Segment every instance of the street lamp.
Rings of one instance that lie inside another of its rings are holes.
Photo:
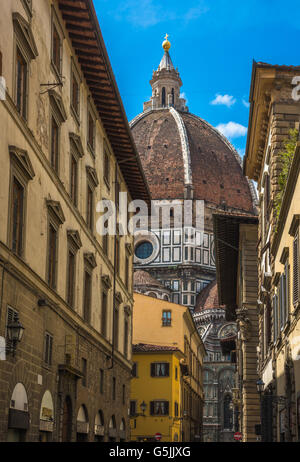
[[[12,354],[14,357],[17,345],[22,339],[23,334],[25,329],[19,320],[19,317],[17,313],[15,313],[13,321],[9,322],[6,327],[7,327],[7,337],[8,339],[11,343],[11,347],[7,352]]]

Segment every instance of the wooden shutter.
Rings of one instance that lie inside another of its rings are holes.
[[[274,295],[273,298],[273,318],[274,336],[274,341],[276,341],[278,337],[278,299],[277,295]]]
[[[150,404],[150,414],[153,415],[154,415],[154,401],[151,401]]]
[[[164,414],[167,415],[169,414],[169,402],[165,402],[164,405],[164,410],[165,410]]]
[[[289,265],[288,260],[285,264],[285,322],[287,322],[289,317],[290,300],[289,293]]]
[[[155,363],[151,363],[150,369],[150,373],[152,377],[155,377]]]
[[[166,374],[164,375],[169,376],[169,363],[167,363],[165,364],[166,370]]]
[[[298,230],[294,239],[293,244],[293,304],[295,305],[298,303],[299,299],[299,232]]]

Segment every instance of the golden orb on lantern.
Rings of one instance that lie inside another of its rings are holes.
[[[170,42],[168,40],[168,36],[169,38],[168,34],[166,34],[164,42],[162,44],[163,49],[167,52],[168,52],[171,46]]]

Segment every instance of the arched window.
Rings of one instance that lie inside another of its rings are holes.
[[[175,99],[174,92],[174,88],[172,88],[172,93],[171,91],[172,95],[172,105],[174,106]]]
[[[232,416],[231,401],[231,397],[228,393],[224,398],[224,429],[232,429]]]
[[[166,103],[166,91],[164,86],[162,89],[162,106],[165,107]]]

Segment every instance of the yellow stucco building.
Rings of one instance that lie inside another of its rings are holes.
[[[131,425],[131,440],[142,441],[149,441],[154,440],[154,435],[160,432],[163,441],[181,441],[181,434],[182,420],[179,413],[181,406],[180,361],[184,356],[182,352],[176,347],[161,346],[145,344],[139,344],[133,346],[134,376],[131,382],[131,399],[130,403]]]
[[[133,358],[134,364],[131,388],[131,440],[141,440],[154,438],[155,433],[162,433],[162,441],[201,441],[202,437],[203,383],[202,373],[205,350],[189,309],[186,307],[140,294],[134,293],[133,325]],[[141,405],[145,404],[144,417]]]

